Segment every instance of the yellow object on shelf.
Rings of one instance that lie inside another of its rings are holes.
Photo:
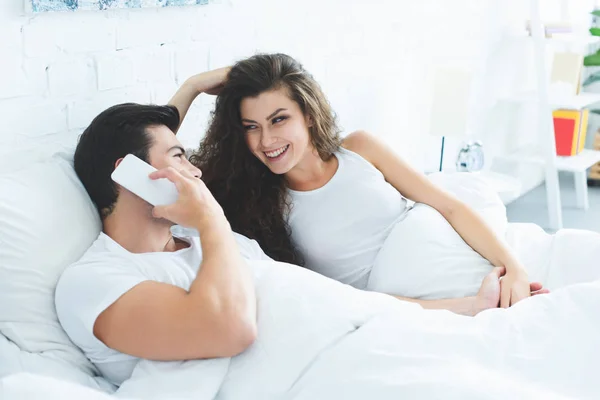
[[[582,110],[554,110],[553,116],[556,150],[557,156],[574,156],[580,153],[584,149],[586,138],[586,134],[588,122],[589,110],[585,109]]]
[[[589,178],[595,180],[599,180],[600,182],[600,163],[598,163],[591,168]],[[599,150],[600,150],[600,131],[596,132],[594,144],[594,149]]]

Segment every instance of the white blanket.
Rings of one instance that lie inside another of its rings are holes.
[[[582,284],[526,300],[507,310],[497,309],[487,311],[474,318],[459,316],[446,311],[427,311],[414,304],[404,303],[382,294],[359,291],[300,268],[267,262],[254,264],[259,300],[259,338],[250,349],[237,358],[166,363],[141,361],[131,377],[116,393],[116,397],[146,399],[329,399],[333,398],[356,399],[440,398],[475,399],[540,398],[596,398],[600,388],[596,365],[600,357],[600,283]],[[44,385],[31,376],[18,376],[4,380],[3,399],[13,400],[20,389],[31,392],[33,384]],[[52,382],[53,393],[62,390],[64,398],[74,395],[72,386]]]

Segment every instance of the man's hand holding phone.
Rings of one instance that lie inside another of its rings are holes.
[[[179,171],[173,167],[170,167],[152,172],[149,176],[153,180],[165,178],[174,183],[179,195],[177,200],[174,204],[157,206],[153,208],[153,216],[166,219],[185,227],[194,228],[198,228],[206,222],[216,219],[222,219],[226,221],[223,211],[221,207],[212,195],[202,180],[195,176],[190,172],[185,170]]]

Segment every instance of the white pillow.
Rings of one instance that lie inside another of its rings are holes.
[[[386,240],[375,261],[367,287],[370,290],[413,298],[428,299],[438,299],[464,297],[476,294],[484,277],[491,270],[492,265],[469,246],[438,211],[424,204],[417,204],[394,228]],[[497,234],[500,238],[504,238],[508,227],[505,207],[495,190],[479,177],[466,173],[436,174],[429,177],[433,182],[454,195],[478,212]]]
[[[484,179],[480,175],[471,173],[435,173],[428,176],[432,182],[455,196],[479,213],[495,232],[501,235],[505,234],[508,228],[508,224],[505,205],[495,189]]]
[[[2,378],[8,376],[15,376],[15,374],[37,374],[51,377],[65,381],[69,381],[100,390],[111,393],[115,391],[115,387],[103,378],[92,376],[73,367],[67,363],[47,356],[39,353],[32,353],[20,350],[14,343],[10,342],[1,334],[0,335],[0,378],[0,388]],[[0,399],[4,399],[1,394],[0,390]]]
[[[57,280],[64,269],[79,258],[98,236],[101,226],[97,211],[75,173],[69,155],[57,154],[50,157],[40,157],[27,166],[23,162],[0,174],[0,293],[0,332],[22,350],[32,353],[43,353],[44,357],[66,363],[89,375],[95,375],[97,371],[84,355],[70,340],[59,324],[54,306],[54,291]],[[22,159],[28,159],[28,153],[22,153]]]

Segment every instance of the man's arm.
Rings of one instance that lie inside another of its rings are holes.
[[[478,307],[476,296],[452,299],[428,300],[424,300],[398,296],[392,296],[400,300],[419,304],[426,309],[445,309],[460,315],[473,316],[484,309]]]
[[[97,318],[94,327],[94,335],[108,346],[121,352],[142,358],[157,360],[178,360],[235,356],[244,351],[256,338],[256,300],[251,272],[240,255],[232,231],[220,207],[201,181],[185,172],[168,169],[155,172],[153,178],[168,178],[176,184],[180,195],[176,204],[170,206],[156,207],[153,211],[155,215],[198,230],[202,244],[203,258],[199,271],[188,292],[176,286],[150,281],[139,284],[123,295]]]
[[[399,296],[393,296],[400,300],[411,302],[419,304],[426,309],[445,309],[455,313],[469,316],[473,316],[486,309],[499,307],[500,299],[500,279],[505,273],[505,268],[501,267],[495,267],[484,279],[477,295],[468,297],[451,299],[431,300],[423,300],[410,298]],[[530,285],[531,295],[545,294],[550,292],[543,288],[541,284],[533,281]]]

